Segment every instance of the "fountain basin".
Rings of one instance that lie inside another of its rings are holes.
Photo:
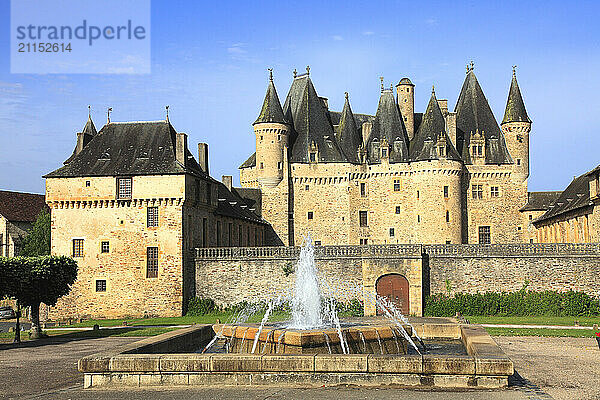
[[[339,333],[336,328],[323,328],[304,330],[278,327],[277,325],[265,325],[261,332],[258,324],[223,325],[217,324],[212,326],[215,334],[220,333],[227,341],[227,353],[281,354],[344,354],[340,338],[340,332],[351,354],[406,354],[408,344],[396,326],[383,324],[371,325],[342,326]],[[404,326],[405,330],[410,334],[412,334],[410,326]],[[253,343],[259,334],[256,347]]]

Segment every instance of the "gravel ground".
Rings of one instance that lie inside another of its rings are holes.
[[[515,369],[521,377],[557,400],[586,399],[600,399],[600,350],[594,338],[532,337],[493,337],[515,364]]]

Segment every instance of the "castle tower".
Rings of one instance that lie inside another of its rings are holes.
[[[257,119],[253,124],[253,127],[256,138],[256,158],[257,180],[261,188],[272,188],[277,186],[283,178],[284,174],[284,164],[287,164],[287,150],[288,146],[290,129],[289,125],[285,119],[281,105],[273,82],[272,70],[270,68],[270,74],[268,87],[261,111]]]
[[[527,114],[516,77],[515,67],[513,67],[512,79],[504,116],[501,127],[506,139],[507,146],[514,162],[515,171],[513,176],[521,182],[526,180],[529,175],[529,135],[532,123]]]
[[[400,109],[401,113],[408,137],[411,141],[415,135],[414,126],[414,84],[406,77],[400,80],[396,87],[398,105]]]

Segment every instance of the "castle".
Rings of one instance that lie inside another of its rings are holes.
[[[256,152],[240,166],[240,180],[243,187],[260,189],[262,196],[262,215],[272,226],[277,236],[271,240],[282,245],[298,245],[308,231],[318,245],[353,245],[406,243],[443,244],[478,243],[532,243],[538,240],[535,230],[521,209],[528,204],[529,138],[532,123],[526,112],[514,69],[504,116],[499,126],[493,114],[471,64],[468,69],[454,112],[448,110],[448,100],[437,99],[434,89],[424,113],[415,112],[414,96],[415,86],[408,78],[402,78],[395,87],[385,88],[382,81],[379,104],[375,115],[353,114],[347,92],[343,111],[329,111],[327,98],[319,97],[311,80],[309,67],[304,75],[295,74],[282,108],[271,75],[263,105],[253,127],[256,138]]]

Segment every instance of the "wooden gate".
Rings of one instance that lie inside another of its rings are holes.
[[[376,289],[377,295],[386,298],[403,314],[408,315],[410,310],[409,301],[409,284],[407,280],[404,276],[397,274],[388,274],[380,277],[376,283]],[[377,314],[381,316],[382,312],[378,307]]]

